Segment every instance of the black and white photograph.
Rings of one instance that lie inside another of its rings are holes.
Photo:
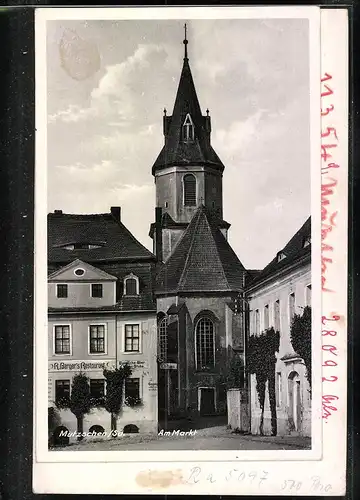
[[[310,106],[309,24],[307,19],[254,20],[88,21],[51,22],[48,28],[48,213],[49,445],[55,450],[71,444],[68,450],[155,449],[304,449],[311,447],[311,301]]]
[[[218,18],[194,16],[180,8],[177,16],[154,18],[143,13],[137,17],[69,15],[47,20],[43,54],[47,77],[39,83],[44,99],[42,144],[46,167],[40,182],[47,191],[41,204],[47,245],[46,340],[39,349],[42,364],[47,356],[47,449],[53,463],[65,455],[72,461],[85,452],[152,452],[189,453],[227,451],[256,453],[256,459],[284,453],[310,453],[321,448],[321,327],[321,290],[320,192],[320,51],[316,57],[314,29],[313,11],[274,14]],[[45,423],[46,402],[41,394],[41,422]]]

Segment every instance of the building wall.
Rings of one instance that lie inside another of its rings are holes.
[[[311,272],[310,263],[308,265],[288,273],[285,277],[275,279],[269,284],[263,286],[257,290],[249,292],[250,303],[250,334],[258,334],[266,328],[265,306],[269,305],[269,326],[275,326],[276,322],[275,315],[275,303],[279,300],[280,312],[280,346],[275,368],[276,386],[278,435],[286,435],[291,433],[310,436],[311,432],[311,401],[308,382],[306,378],[306,370],[302,360],[295,356],[290,339],[290,324],[291,320],[289,306],[289,300],[290,294],[295,293],[295,303],[294,310],[295,314],[301,314],[306,305],[311,305],[311,296],[307,290],[307,286],[311,284]],[[260,418],[261,412],[256,389],[256,376],[251,374],[251,429],[253,434],[259,433]],[[271,420],[268,391],[266,393],[264,420],[264,433],[270,434],[271,430]],[[294,403],[291,396],[293,389],[298,395],[298,428],[294,430],[291,420],[294,409]],[[256,328],[256,317],[259,313],[260,320]]]
[[[200,411],[200,388],[215,388],[215,404],[217,413],[226,413],[226,393],[224,384],[228,366],[228,346],[241,344],[241,335],[238,330],[244,325],[227,305],[232,300],[231,296],[194,297],[178,298],[174,297],[158,298],[158,312],[165,313],[173,303],[184,303],[186,307],[179,310],[178,321],[179,348],[178,357],[178,404],[180,409]],[[200,313],[210,312],[215,318],[215,367],[204,371],[197,370],[196,362],[195,326]]]
[[[80,280],[72,281],[52,281],[48,283],[48,303],[49,307],[92,307],[109,306],[115,304],[115,281],[112,282],[99,280],[94,279],[92,282]],[[95,283],[102,284],[103,290],[103,297],[91,297],[91,283]],[[68,298],[58,298],[56,289],[58,284],[68,284]]]
[[[136,407],[123,407],[119,416],[117,425],[119,432],[128,424],[134,424],[138,426],[140,433],[149,432],[157,432],[157,376],[156,353],[156,313],[131,313],[119,315],[95,315],[77,314],[66,316],[61,314],[49,317],[49,346],[48,350],[49,358],[49,368],[48,391],[49,407],[55,405],[55,380],[70,380],[71,385],[74,376],[81,371],[91,379],[104,379],[102,370],[106,367],[111,368],[128,361],[132,367],[133,371],[130,378],[139,378],[140,384],[140,397],[142,404]],[[71,328],[71,354],[54,354],[53,338],[54,324],[69,324]],[[97,354],[89,354],[89,324],[106,324],[106,334],[105,353]],[[104,408],[93,408],[90,413],[84,417],[84,432],[88,432],[92,425],[101,425],[108,434],[111,428],[111,416]],[[124,324],[140,324],[140,353],[124,353]],[[66,426],[70,432],[75,432],[77,427],[76,417],[67,409],[61,409],[59,413],[62,425]]]
[[[189,223],[199,205],[202,203],[210,209],[217,208],[222,217],[222,176],[217,171],[213,171],[208,167],[193,165],[186,167],[173,167],[159,171],[155,176],[156,190],[156,206],[161,207],[170,214],[171,217],[177,222],[182,222]],[[196,178],[197,183],[196,198],[196,206],[192,207],[184,206],[183,191],[183,176],[191,172]]]

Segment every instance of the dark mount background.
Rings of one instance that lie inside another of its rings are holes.
[[[33,191],[34,175],[35,86],[34,77],[34,9],[29,7],[59,5],[57,2],[35,1],[1,2],[10,7],[0,8],[0,80],[1,84],[0,105],[0,245],[1,252],[0,295],[0,500],[19,500],[51,498],[53,495],[33,495],[32,490],[32,447],[33,425],[32,411],[33,393],[33,221],[34,195]],[[355,451],[359,428],[354,419],[354,409],[360,408],[359,390],[355,391],[353,361],[358,343],[360,298],[359,289],[359,205],[360,201],[359,184],[360,149],[358,144],[360,136],[359,78],[360,74],[360,6],[355,1],[344,4],[337,1],[325,1],[322,5],[337,7],[349,5],[351,24],[350,36],[352,92],[350,96],[350,138],[349,261],[350,276],[349,281],[350,300],[349,305],[349,374],[348,433],[349,437],[348,456],[348,489],[347,498],[358,498],[360,472],[356,473],[359,458]],[[281,2],[288,5],[317,5],[316,1],[302,2]],[[195,5],[230,5],[225,1],[215,2],[197,3]],[[179,5],[172,2],[148,2],[148,5]],[[180,5],[194,5],[194,2],[184,1]],[[67,1],[60,4],[74,6],[74,2]],[[75,498],[88,498],[84,494]],[[105,498],[118,498],[117,494]],[[257,5],[253,1],[246,5]],[[106,496],[93,496],[98,499]]]

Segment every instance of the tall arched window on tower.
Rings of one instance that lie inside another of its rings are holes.
[[[186,174],[183,179],[184,189],[184,205],[187,206],[196,206],[196,179],[194,175],[192,174]]]
[[[194,126],[190,116],[190,114],[187,114],[184,121],[183,126],[183,140],[186,141],[193,141],[195,136],[194,131]]]
[[[166,362],[167,360],[167,329],[168,323],[167,318],[166,316],[161,319],[160,320],[158,324],[158,353],[159,357],[162,362]]]
[[[196,365],[198,370],[206,368],[212,368],[215,364],[215,348],[214,327],[214,323],[210,318],[206,317],[202,317],[197,321],[195,329],[196,345]]]

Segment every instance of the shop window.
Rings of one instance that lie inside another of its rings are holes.
[[[128,378],[125,382],[125,398],[126,404],[130,406],[134,406],[140,403],[140,379],[138,378]]]
[[[105,380],[101,379],[90,379],[89,383],[90,387],[90,396],[92,400],[92,404],[95,406],[103,406],[105,401],[104,402],[105,392]]]
[[[66,406],[69,404],[70,398],[70,380],[56,380],[55,383],[55,401],[56,405],[61,406]]]

